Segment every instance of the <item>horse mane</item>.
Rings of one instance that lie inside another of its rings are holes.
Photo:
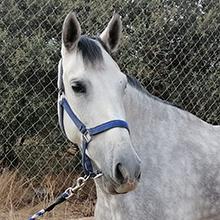
[[[144,88],[138,80],[132,76],[128,75],[126,72],[125,75],[126,75],[128,80],[128,84],[139,91],[145,94],[149,97],[155,100],[163,103],[166,104],[176,107],[180,109],[181,109],[180,107],[168,101],[162,99],[158,97],[151,94],[148,90]]]

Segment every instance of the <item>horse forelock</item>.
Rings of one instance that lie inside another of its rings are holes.
[[[102,62],[103,61],[103,57],[102,50],[95,38],[91,38],[87,36],[81,36],[79,41],[78,44],[78,50],[81,52],[83,60],[86,64],[89,63],[94,64],[98,62]]]

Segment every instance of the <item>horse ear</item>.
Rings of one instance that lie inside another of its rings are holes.
[[[113,52],[117,50],[120,40],[122,29],[122,24],[120,16],[116,13],[115,12],[112,18],[105,29],[101,34],[100,37],[101,39],[105,44],[109,50]]]
[[[64,24],[63,22],[62,39],[63,44],[68,51],[72,51],[74,49],[78,42],[80,38],[81,34],[81,30],[80,25],[76,17],[75,13],[71,12],[70,12],[65,19]]]

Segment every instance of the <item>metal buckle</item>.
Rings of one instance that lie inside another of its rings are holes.
[[[96,176],[93,177],[93,179],[95,179],[99,178],[104,175],[101,171],[100,173],[97,173]]]
[[[89,143],[91,141],[92,137],[90,135],[88,130],[86,130],[82,135],[86,142]]]
[[[64,97],[64,92],[61,90],[59,90],[58,93],[58,102],[60,105]]]

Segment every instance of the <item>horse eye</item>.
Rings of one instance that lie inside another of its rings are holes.
[[[81,82],[75,82],[72,84],[72,88],[75,93],[86,93],[86,86]]]

